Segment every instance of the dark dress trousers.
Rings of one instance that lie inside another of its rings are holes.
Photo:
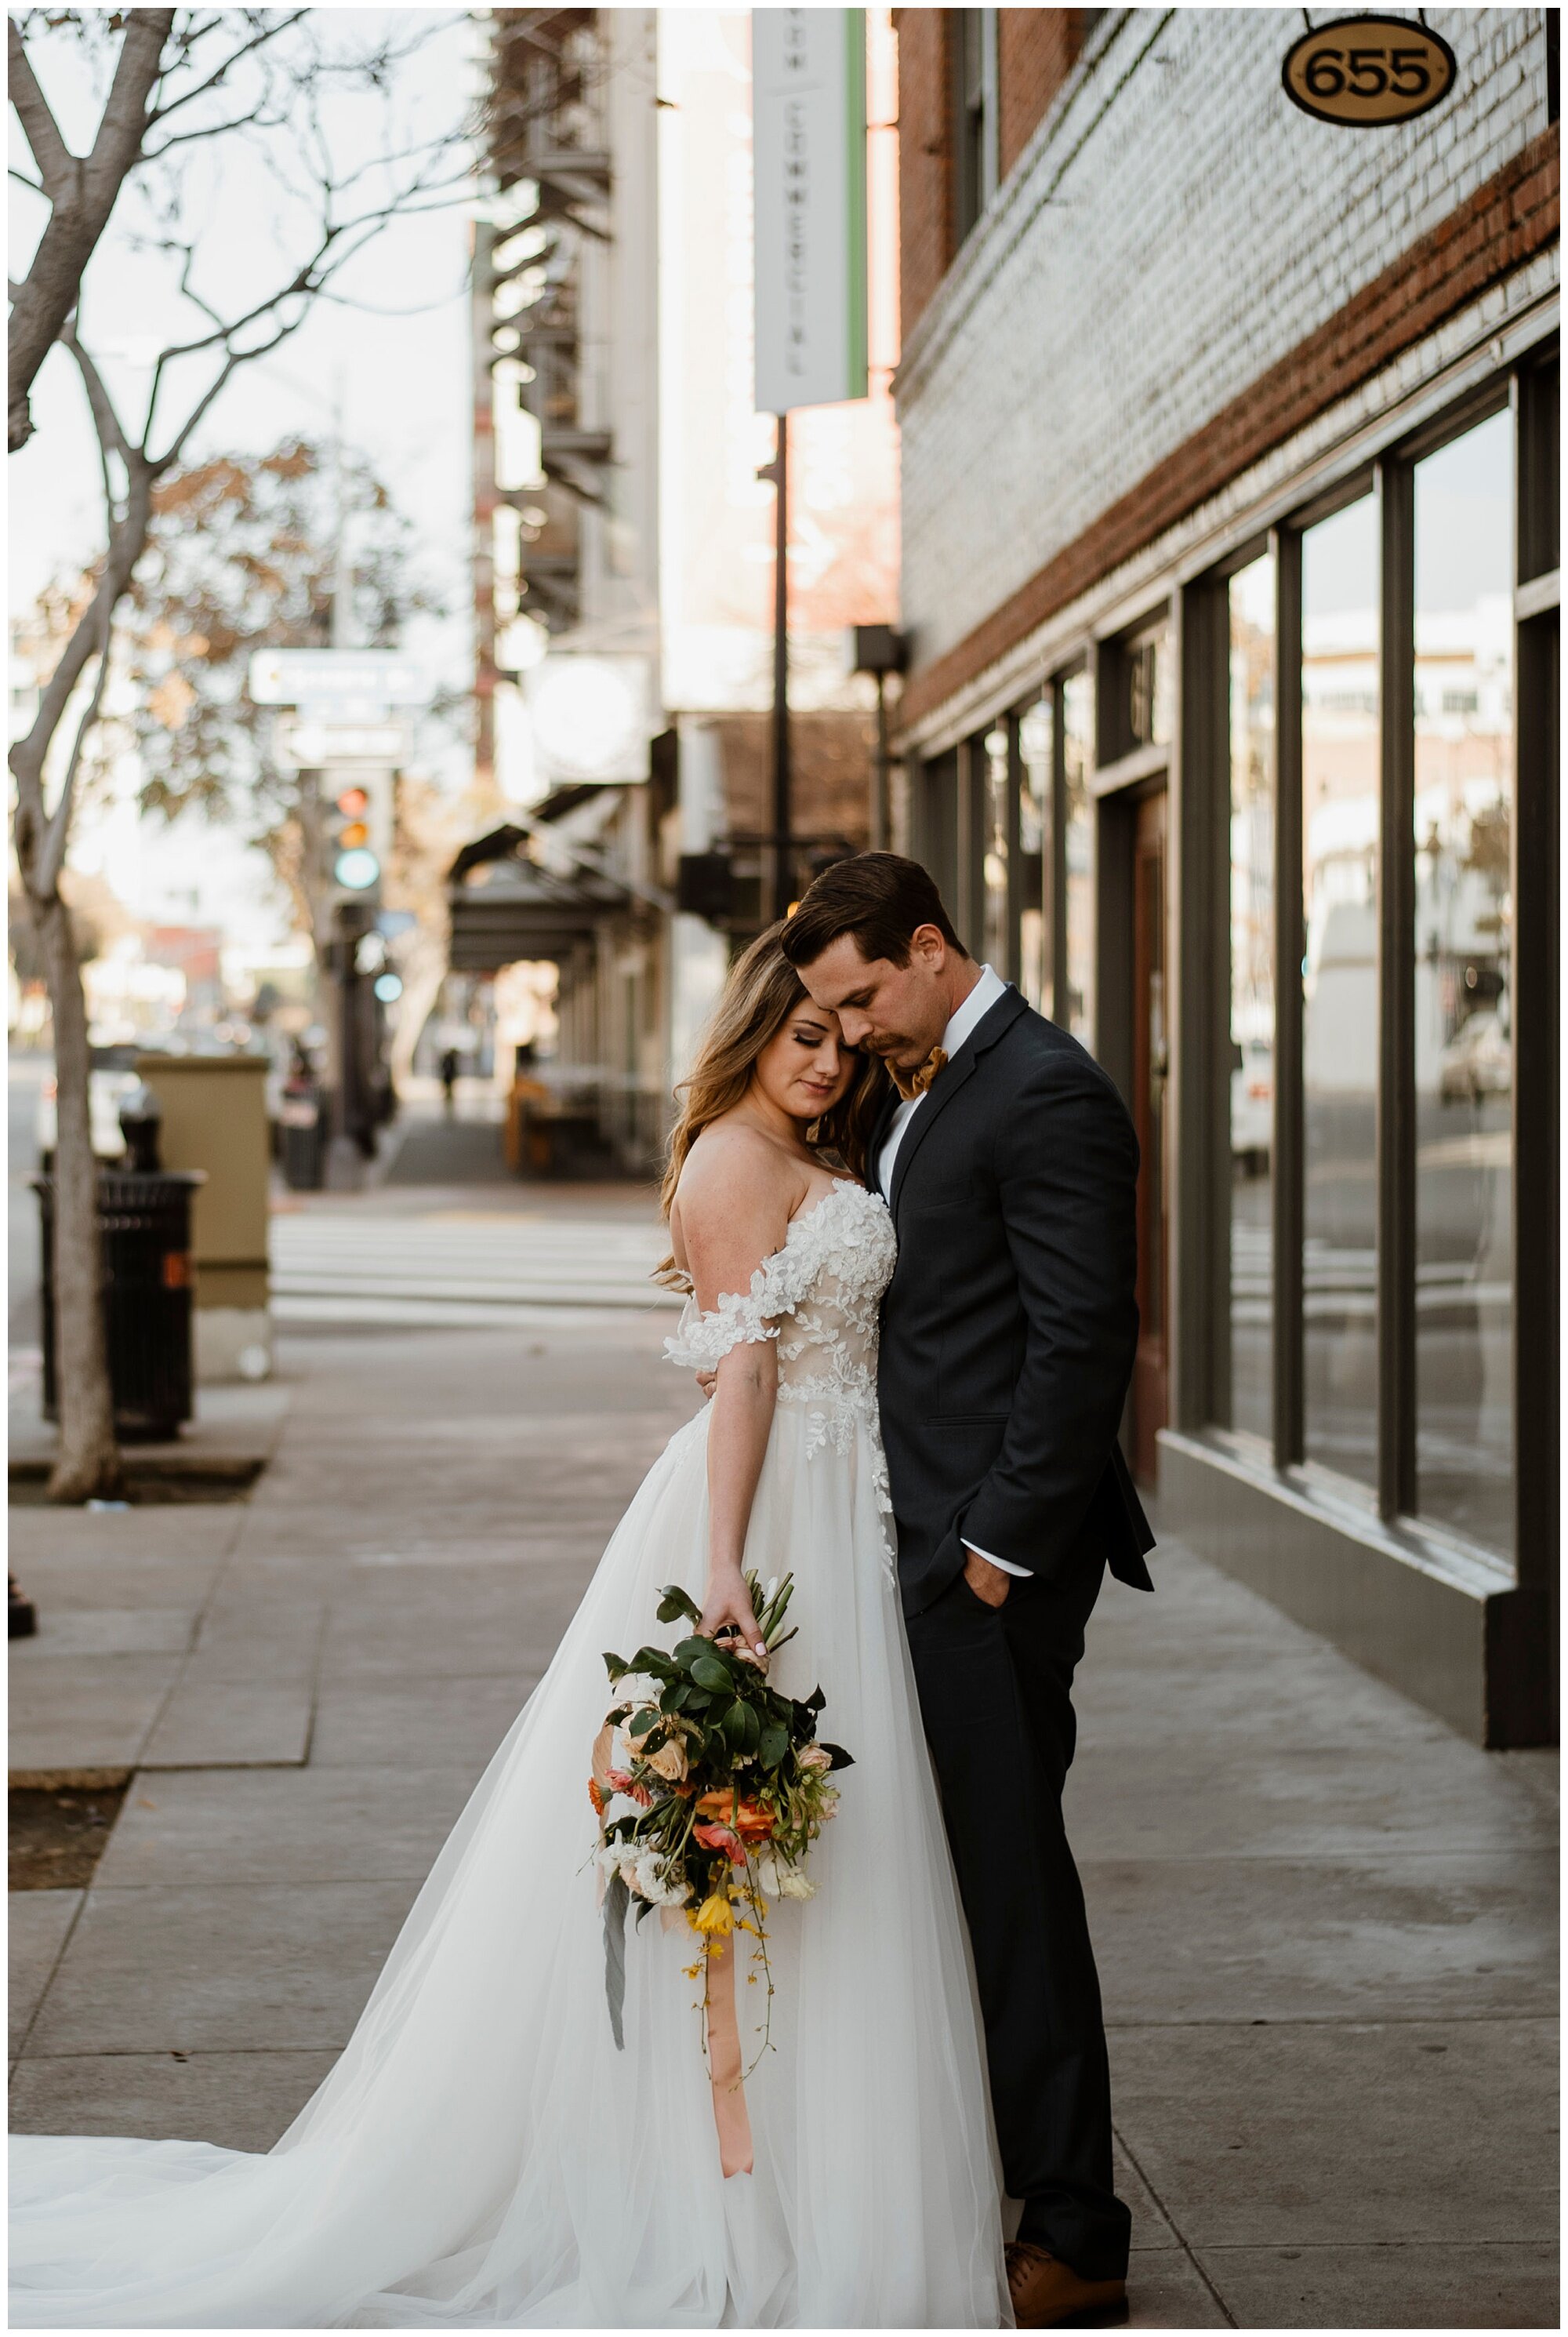
[[[1018,2235],[1040,2242],[1087,2279],[1125,2275],[1131,2221],[1113,2185],[1108,2072],[1098,1986],[1079,1882],[1065,1833],[1060,1798],[1076,1737],[1070,1685],[1105,1569],[1139,1589],[1153,1589],[1144,1555],[1154,1540],[1116,1442],[1135,1346],[1135,1135],[1115,1084],[1083,1048],[1008,990],[941,1071],[901,1133],[889,1198],[900,1242],[897,1266],[883,1300],[879,1388],[909,1641],[973,1949],[1006,2191],[1026,2204]],[[963,1580],[964,1542],[1027,1569],[998,1609],[983,1603]],[[891,1095],[870,1154],[872,1177],[898,1099]]]

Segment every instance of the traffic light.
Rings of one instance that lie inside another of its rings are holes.
[[[391,844],[393,773],[377,769],[350,777],[342,773],[323,775],[323,792],[327,797],[324,825],[327,874],[334,887],[361,898],[374,892],[380,883],[384,863]]]

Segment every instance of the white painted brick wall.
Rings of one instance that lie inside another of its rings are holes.
[[[1130,9],[1081,80],[1067,90],[913,334],[901,376],[905,620],[922,664],[954,645],[1136,482],[1466,198],[1546,124],[1544,19],[1533,8],[1427,12],[1459,58],[1456,93],[1428,117],[1385,131],[1356,131],[1310,121],[1285,99],[1279,78],[1285,51],[1302,26],[1296,10]]]

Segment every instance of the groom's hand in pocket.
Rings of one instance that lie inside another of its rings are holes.
[[[1010,1592],[1010,1578],[1007,1572],[966,1545],[965,1553],[964,1578],[969,1587],[982,1602],[992,1608],[1000,1608],[1006,1601]]]

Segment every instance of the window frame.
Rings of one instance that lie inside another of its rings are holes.
[[[1554,755],[1558,697],[1554,544],[1540,525],[1538,491],[1557,464],[1558,342],[1538,346],[1241,543],[1182,587],[1178,728],[1185,769],[1182,886],[1188,934],[1207,932],[1206,971],[1185,1018],[1187,1110],[1204,1140],[1188,1148],[1185,1291],[1187,1381],[1177,1384],[1176,1424],[1219,1437],[1237,1456],[1377,1519],[1403,1538],[1544,1580],[1557,1523],[1556,1355],[1558,960],[1555,889],[1560,817],[1555,786],[1540,783],[1541,758]],[[1415,484],[1417,465],[1505,409],[1514,413],[1515,646],[1513,811],[1516,979],[1525,989],[1524,1037],[1515,1012],[1514,1077],[1514,1443],[1516,1537],[1513,1559],[1421,1514],[1417,1462],[1416,853]],[[1377,1194],[1377,1464],[1374,1492],[1305,1458],[1303,998],[1299,974],[1305,950],[1302,816],[1302,544],[1307,530],[1371,492],[1379,547]],[[1229,868],[1230,753],[1228,585],[1267,544],[1275,560],[1275,1002],[1273,1142],[1272,1436],[1267,1443],[1230,1425],[1229,1093],[1225,1078],[1231,968]],[[1544,620],[1536,601],[1549,601],[1541,644],[1533,681],[1524,636]],[[1524,1248],[1537,1260],[1550,1224],[1552,1270],[1520,1274]]]

